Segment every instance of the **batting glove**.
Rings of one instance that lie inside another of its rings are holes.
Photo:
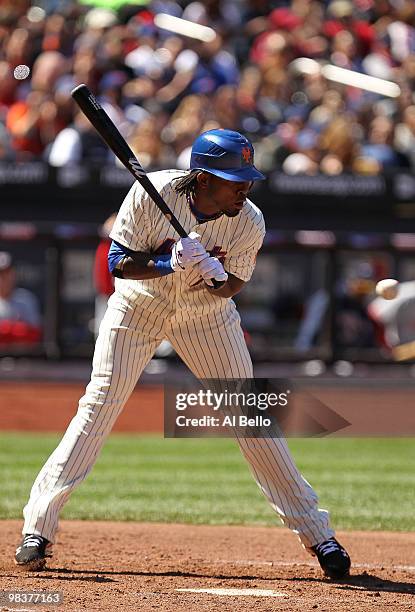
[[[176,272],[188,270],[209,256],[202,244],[197,239],[201,236],[195,232],[191,232],[188,237],[182,238],[173,245],[171,256],[170,264],[173,270]]]
[[[197,268],[202,277],[204,281],[208,286],[213,287],[214,285],[212,280],[219,282],[226,282],[228,278],[228,275],[225,271],[220,261],[215,257],[207,257],[197,264]]]

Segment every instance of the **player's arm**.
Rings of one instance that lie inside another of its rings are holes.
[[[159,278],[174,271],[169,268],[168,261],[159,256],[153,257],[149,254],[136,252],[133,256],[125,256],[120,261],[111,271],[115,277],[126,279],[143,280],[148,279]]]
[[[239,292],[243,287],[246,282],[239,278],[228,272],[228,278],[224,285],[223,285],[218,289],[214,289],[206,285],[207,290],[214,295],[225,298],[231,298]]]
[[[134,251],[113,240],[108,255],[108,266],[110,271],[113,276],[120,278],[141,280],[161,277],[174,271],[169,265],[170,255],[163,255],[157,256],[142,252]]]
[[[188,238],[183,238],[174,244],[173,248],[171,253],[161,255],[132,250],[117,241],[113,240],[108,254],[108,264],[110,272],[116,277],[126,279],[143,280],[161,277],[171,273],[183,271],[195,265],[208,256],[204,248],[196,238],[197,234],[191,233]]]

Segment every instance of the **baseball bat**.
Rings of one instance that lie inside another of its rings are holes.
[[[185,230],[148,177],[145,171],[129,146],[111,119],[96,99],[94,95],[85,84],[81,84],[72,90],[71,95],[86,116],[104,141],[126,168],[142,186],[153,201],[180,236],[183,238],[189,236]],[[211,279],[215,290],[225,283]]]

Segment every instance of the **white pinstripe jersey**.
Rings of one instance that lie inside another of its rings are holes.
[[[200,241],[207,251],[221,260],[226,271],[245,281],[249,280],[255,267],[256,255],[263,241],[266,230],[262,213],[251,201],[247,199],[240,213],[234,217],[223,215],[216,219],[200,223],[193,214],[185,197],[175,192],[173,179],[180,178],[186,174],[176,169],[150,173],[149,177],[176,217],[187,232],[196,231],[200,236]],[[211,294],[205,288],[203,281],[195,269],[188,272],[174,273],[159,278],[143,280],[115,279],[115,289],[129,300],[142,304],[148,317],[173,317],[179,322],[193,316],[205,315],[225,307],[227,300]],[[178,234],[138,182],[135,182],[123,202],[110,235],[112,239],[134,251],[163,254],[170,252],[173,243],[179,239]]]

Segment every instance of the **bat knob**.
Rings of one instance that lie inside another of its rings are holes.
[[[226,281],[218,281],[214,279],[211,279],[211,281],[213,285],[212,289],[218,289],[224,285]]]

